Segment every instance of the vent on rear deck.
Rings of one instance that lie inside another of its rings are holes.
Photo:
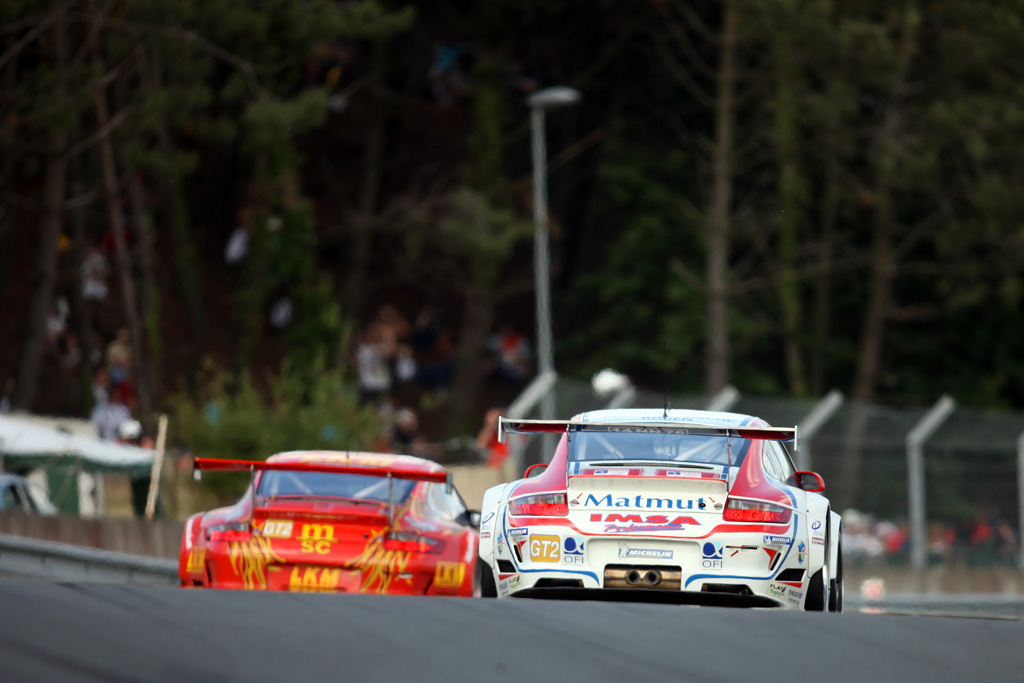
[[[776,578],[775,580],[785,582],[801,582],[804,573],[803,569],[790,568],[782,571]]]
[[[515,568],[513,564],[509,560],[498,559],[497,564],[499,573],[506,574],[515,573]]]

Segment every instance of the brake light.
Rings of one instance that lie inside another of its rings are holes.
[[[248,523],[229,523],[209,527],[206,531],[206,539],[209,541],[249,541],[251,538],[251,529]]]
[[[792,510],[781,506],[768,503],[736,499],[731,498],[727,500],[723,516],[724,521],[747,522],[758,522],[780,524],[790,522]]]
[[[383,542],[383,546],[386,550],[412,552],[431,553],[439,553],[443,552],[445,546],[444,542],[438,539],[422,536],[413,533],[399,532],[390,532],[385,535]]]
[[[526,496],[510,501],[510,514],[517,516],[566,516],[568,513],[567,496],[563,493],[543,494]]]

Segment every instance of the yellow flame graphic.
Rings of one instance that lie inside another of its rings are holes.
[[[364,550],[361,554],[346,564],[346,568],[357,568],[361,570],[361,583],[359,591],[384,593],[390,586],[398,574],[404,571],[409,561],[409,551],[402,551],[388,550],[383,547],[383,538],[386,530],[381,530],[373,533]]]
[[[231,567],[242,580],[245,588],[251,590],[257,587],[263,590],[267,588],[266,573],[266,565],[270,562],[283,562],[282,558],[273,551],[270,540],[262,536],[253,536],[250,540],[229,542],[228,551]]]

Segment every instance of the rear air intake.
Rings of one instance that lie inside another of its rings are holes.
[[[805,571],[801,569],[790,568],[782,571],[775,579],[776,581],[787,582],[801,582]]]
[[[499,573],[506,574],[515,573],[516,571],[514,566],[511,561],[506,560],[502,559],[498,559],[497,564]]]

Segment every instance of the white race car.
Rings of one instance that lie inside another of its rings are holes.
[[[568,420],[500,420],[500,434],[551,432],[563,434],[550,463],[529,468],[524,479],[490,488],[483,498],[479,552],[484,596],[546,597],[765,607],[841,612],[844,606],[840,516],[832,511],[819,474],[796,471],[783,442],[796,444],[797,428],[772,428],[756,417],[729,413],[682,410],[595,410]],[[530,477],[531,470],[542,468],[540,475]]]

